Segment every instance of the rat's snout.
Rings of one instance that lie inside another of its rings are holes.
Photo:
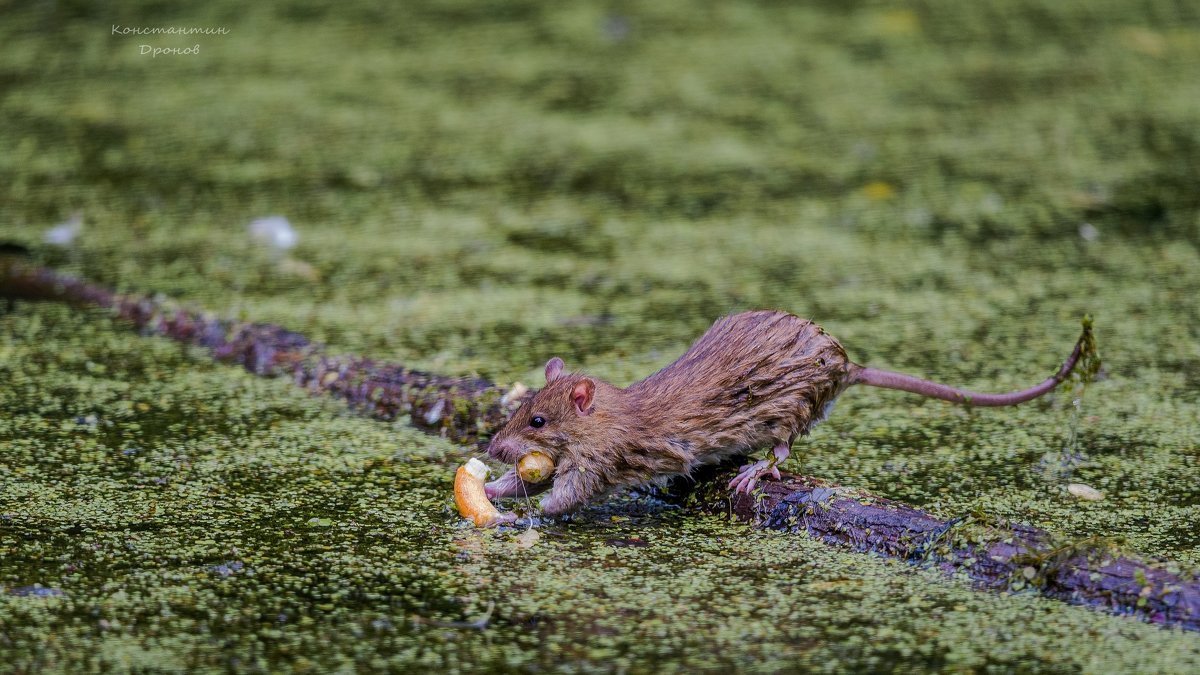
[[[521,451],[520,445],[515,439],[507,438],[504,439],[494,438],[489,442],[487,449],[487,453],[490,457],[508,464],[514,464],[520,459]]]

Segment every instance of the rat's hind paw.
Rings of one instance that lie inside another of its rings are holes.
[[[734,493],[742,493],[749,494],[754,488],[759,480],[767,473],[777,480],[782,477],[773,459],[765,459],[742,467],[740,473],[729,482],[728,487],[733,489]]]
[[[740,473],[729,482],[728,487],[732,489],[735,494],[740,493],[750,494],[759,480],[768,475],[779,481],[782,477],[778,469],[778,464],[787,459],[790,454],[790,447],[781,444],[775,447],[767,458],[741,467]]]

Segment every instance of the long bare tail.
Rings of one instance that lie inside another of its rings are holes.
[[[992,407],[1016,405],[1040,397],[1053,389],[1071,373],[1083,357],[1084,365],[1082,369],[1085,382],[1090,381],[1099,370],[1100,362],[1095,345],[1090,316],[1083,319],[1083,331],[1071,354],[1055,374],[1041,383],[1028,389],[1002,394],[977,393],[925,380],[904,374],[864,367],[857,372],[855,383],[884,388],[894,389],[971,406]]]

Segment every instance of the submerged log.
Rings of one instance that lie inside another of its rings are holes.
[[[147,335],[160,336],[205,348],[219,361],[237,364],[259,376],[288,376],[300,386],[341,398],[360,411],[385,421],[404,417],[416,428],[466,444],[477,443],[500,425],[530,392],[522,388],[501,387],[481,378],[445,376],[359,357],[331,355],[302,335],[277,325],[223,319],[212,314],[190,310],[164,299],[120,295],[98,285],[47,268],[34,266],[0,252],[0,298],[54,301],[106,309]]]
[[[736,471],[727,467],[696,478],[696,488],[681,500],[691,508],[726,513],[756,527],[808,535],[826,543],[922,565],[933,566],[950,575],[963,576],[986,588],[1014,591],[1030,590],[1074,604],[1096,607],[1116,614],[1135,615],[1153,623],[1200,631],[1200,577],[1164,560],[1144,561],[1123,555],[1114,545],[1101,539],[1061,540],[1046,531],[1026,525],[990,520],[981,513],[945,520],[903,503],[838,486],[813,477],[784,473],[781,481],[767,481],[753,495],[733,494],[725,487]]]
[[[992,589],[1037,591],[1045,596],[1200,632],[1200,575],[1183,572],[1167,561],[1144,561],[1121,555],[1113,546],[1094,540],[1063,542],[1044,530],[1017,524],[992,522],[976,514],[947,521],[901,503],[830,484],[813,477],[785,474],[782,480],[765,482],[753,495],[735,494],[726,487],[732,470],[711,469],[693,477],[695,489],[679,498],[690,509],[726,513],[755,527],[807,534],[823,542],[936,568]],[[118,295],[107,289],[0,253],[0,298],[52,301],[105,308],[144,332],[204,347],[218,360],[235,363],[260,376],[286,376],[309,390],[327,392],[384,421],[404,417],[415,427],[466,444],[479,444],[530,392],[498,386],[480,378],[449,377],[352,356],[331,356],[303,336],[276,325],[234,321],[184,309],[163,300]]]

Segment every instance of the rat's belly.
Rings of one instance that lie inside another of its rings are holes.
[[[832,412],[837,398],[833,398],[822,405],[815,416],[808,417],[806,408],[802,408],[793,415],[773,416],[763,421],[746,422],[726,429],[718,438],[710,436],[708,444],[695,444],[691,446],[697,457],[697,464],[710,464],[719,463],[730,457],[750,454],[794,441],[799,435],[805,435]]]

